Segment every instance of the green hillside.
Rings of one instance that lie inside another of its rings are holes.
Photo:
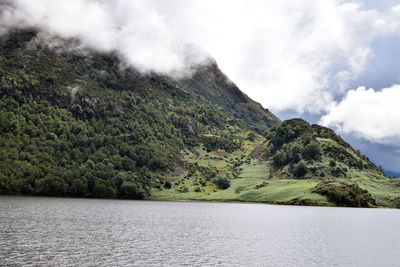
[[[0,39],[0,194],[9,194],[148,199],[184,199],[229,200],[312,205],[383,206],[397,207],[400,202],[400,183],[384,176],[380,169],[329,129],[297,119],[283,122],[244,94],[220,71],[215,63],[200,67],[192,77],[178,80],[154,73],[145,76],[133,69],[124,67],[116,54],[100,54],[95,52],[70,49],[78,40],[58,40],[50,46],[38,41],[35,29],[15,31]]]
[[[237,171],[233,176],[226,176],[231,182],[229,189],[221,190],[217,185],[202,187],[200,192],[195,192],[202,180],[201,174],[194,178],[188,175],[183,175],[172,184],[171,188],[160,190],[154,190],[153,197],[164,199],[185,199],[235,201],[250,201],[283,204],[306,205],[348,206],[365,207],[400,207],[400,179],[390,179],[385,176],[381,169],[374,165],[366,156],[355,150],[339,136],[330,129],[316,125],[311,125],[300,119],[292,119],[276,125],[265,133],[265,137],[249,143],[240,153],[224,155],[219,151],[214,151],[211,156],[203,150],[193,159],[202,164],[216,168],[233,163]]]

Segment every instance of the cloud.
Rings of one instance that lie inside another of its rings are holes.
[[[222,70],[248,95],[274,112],[279,112],[290,109],[298,113],[323,114],[336,101],[343,97],[348,89],[362,85],[353,83],[369,69],[371,60],[376,57],[373,44],[377,38],[384,40],[399,33],[400,15],[398,6],[371,6],[370,2],[333,0],[268,1],[258,0],[247,1],[243,0],[134,0],[34,0],[3,0],[0,13],[0,32],[13,26],[36,26],[48,33],[66,38],[80,38],[82,48],[89,48],[101,51],[116,51],[126,63],[145,73],[153,71],[177,77],[190,73],[193,66],[209,62],[208,54],[215,58]]]
[[[364,138],[373,142],[400,147],[400,107],[399,103],[400,97],[400,85],[396,84],[388,88],[385,88],[380,91],[377,91],[371,88],[360,87],[354,90],[348,91],[346,96],[338,103],[334,105],[326,115],[322,117],[320,123],[326,126],[333,126],[338,128],[342,133],[354,133]]]
[[[173,30],[166,27],[162,17],[149,2],[141,0],[131,1],[126,0],[106,1],[84,0],[40,0],[36,1],[24,0],[6,1],[3,0],[0,23],[2,32],[13,27],[36,27],[49,34],[66,38],[78,38],[81,42],[80,48],[88,48],[104,52],[117,52],[126,62],[144,73],[151,71],[175,76],[180,76],[187,73],[191,65],[202,64],[209,60],[208,56],[199,49],[182,42]],[[193,55],[195,50],[197,56]]]
[[[320,113],[325,112],[331,103],[344,95],[351,81],[355,80],[359,74],[364,72],[366,64],[370,58],[374,56],[371,45],[377,36],[390,35],[398,30],[399,15],[390,9],[365,8],[363,2],[327,1],[272,1],[217,1],[201,0],[187,1],[187,4],[180,5],[181,1],[163,0],[164,6],[158,1],[153,1],[157,9],[164,14],[166,25],[179,26],[179,31],[182,35],[205,48],[217,61],[224,72],[250,96],[275,112],[291,109],[299,112]],[[180,6],[180,14],[170,6]]]

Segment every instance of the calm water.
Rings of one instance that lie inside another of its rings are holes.
[[[86,199],[12,197],[0,197],[0,265],[40,265],[141,266],[330,266],[400,266],[400,211],[389,209],[364,209],[282,206],[255,204],[133,201]]]

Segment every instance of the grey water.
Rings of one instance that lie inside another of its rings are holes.
[[[367,209],[320,207],[283,206],[260,204],[145,201],[25,197],[11,197],[1,196],[0,201],[0,266],[7,266],[155,266],[400,266],[400,211],[392,209]]]

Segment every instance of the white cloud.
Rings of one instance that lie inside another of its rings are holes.
[[[360,87],[354,90],[348,91],[346,96],[340,102],[333,106],[329,112],[321,118],[320,123],[326,126],[333,126],[338,128],[340,132],[349,133],[354,133],[373,142],[397,146],[400,146],[400,107],[399,103],[400,97],[400,85],[396,84],[389,88],[385,88],[380,91],[377,91],[371,88]]]
[[[395,5],[397,6],[393,6],[392,9],[394,12],[400,12],[400,5]]]
[[[275,112],[290,109],[303,112],[319,113],[325,111],[334,98],[342,96],[351,81],[357,77],[358,73],[362,72],[369,57],[374,56],[370,46],[376,36],[390,33],[397,29],[394,22],[399,20],[398,16],[373,9],[365,9],[361,3],[349,3],[331,0],[321,1],[316,0],[298,1],[242,1],[221,1],[197,0],[189,1],[181,7],[182,14],[176,15],[176,10],[165,9],[165,6],[177,6],[180,1],[172,0],[163,0],[164,5],[160,5],[160,1],[155,1],[159,12],[164,12],[167,25],[179,25],[179,33],[203,47],[213,55],[225,73],[250,96]]]
[[[371,45],[378,36],[398,34],[400,15],[397,7],[382,9],[366,8],[362,1],[320,0],[281,1],[245,0],[137,0],[133,1],[125,0],[8,0],[15,8],[1,8],[0,29],[14,25],[33,25],[44,29],[48,32],[66,37],[76,37],[82,39],[82,45],[102,51],[117,50],[127,63],[139,69],[144,73],[154,71],[175,76],[187,72],[190,65],[207,62],[207,56],[202,52],[195,52],[203,49],[216,59],[222,70],[248,95],[275,112],[291,109],[299,112],[322,113],[326,111],[334,100],[340,98],[345,94],[350,82],[355,80],[364,70],[368,59],[375,55]]]
[[[129,1],[125,0],[107,1],[85,0],[39,0],[35,1],[25,0],[16,0],[1,12],[0,28],[7,28],[15,26],[21,27],[32,26],[37,27],[48,33],[65,38],[77,38],[82,42],[81,47],[95,49],[99,51],[117,51],[127,63],[135,67],[144,73],[153,71],[174,76],[179,76],[186,73],[191,64],[200,64],[208,60],[208,56],[198,53],[196,57],[191,56],[192,52],[185,43],[181,42],[179,38],[174,31],[166,26],[162,15],[158,13],[150,2],[142,0]]]

